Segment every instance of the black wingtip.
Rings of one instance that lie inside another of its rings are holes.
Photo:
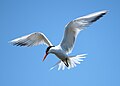
[[[98,16],[91,21],[91,22],[95,22],[96,21],[102,17],[104,16],[102,15],[104,15],[109,11],[105,11],[107,12],[101,13],[102,14]]]
[[[20,42],[14,42],[16,43],[11,43],[12,45],[17,46],[26,46],[27,44],[28,43]]]

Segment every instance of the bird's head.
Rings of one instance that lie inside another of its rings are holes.
[[[46,52],[42,61],[44,61],[49,53],[52,53],[50,51],[52,47],[56,47],[54,46],[49,46],[48,48],[47,46]]]

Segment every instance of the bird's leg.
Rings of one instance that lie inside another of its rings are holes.
[[[67,67],[69,67],[68,60],[66,57],[64,60],[62,60]]]

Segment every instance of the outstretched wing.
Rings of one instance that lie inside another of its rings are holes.
[[[43,33],[39,32],[37,32],[30,34],[16,39],[15,39],[9,42],[13,44],[13,45],[20,46],[27,46],[27,47],[31,46],[35,46],[41,44],[46,44],[48,46],[52,46],[52,44]]]
[[[94,22],[107,13],[107,11],[102,11],[98,12],[95,13],[91,14],[90,14],[86,16],[80,17],[68,23],[65,27],[64,37],[61,43],[60,44],[61,48],[68,54],[72,51],[74,44],[76,38],[79,32],[85,28],[83,27],[85,27],[89,25]]]

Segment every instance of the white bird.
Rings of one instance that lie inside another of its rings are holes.
[[[83,54],[74,56],[70,56],[67,54],[71,53],[72,50],[74,46],[74,43],[76,39],[79,32],[81,31],[87,26],[94,22],[107,13],[107,11],[105,10],[103,11],[101,11],[94,13],[81,17],[77,18],[78,19],[73,20],[70,22],[65,26],[65,30],[63,39],[60,43],[59,45],[55,46],[52,45],[52,44],[44,34],[40,32],[31,33],[31,34],[18,38],[11,41],[10,41],[13,45],[22,46],[27,46],[27,47],[31,46],[35,46],[40,44],[44,44],[48,46],[46,50],[45,57],[44,55],[43,62],[46,59],[47,55],[51,53],[56,55],[60,60],[59,62],[54,65],[51,69],[52,69],[56,66],[58,65],[58,70],[62,69],[63,71],[65,68],[65,67],[69,69],[77,66],[76,65],[76,64],[80,64],[81,60],[82,61],[84,60],[81,58],[85,58],[85,55],[87,54]]]

